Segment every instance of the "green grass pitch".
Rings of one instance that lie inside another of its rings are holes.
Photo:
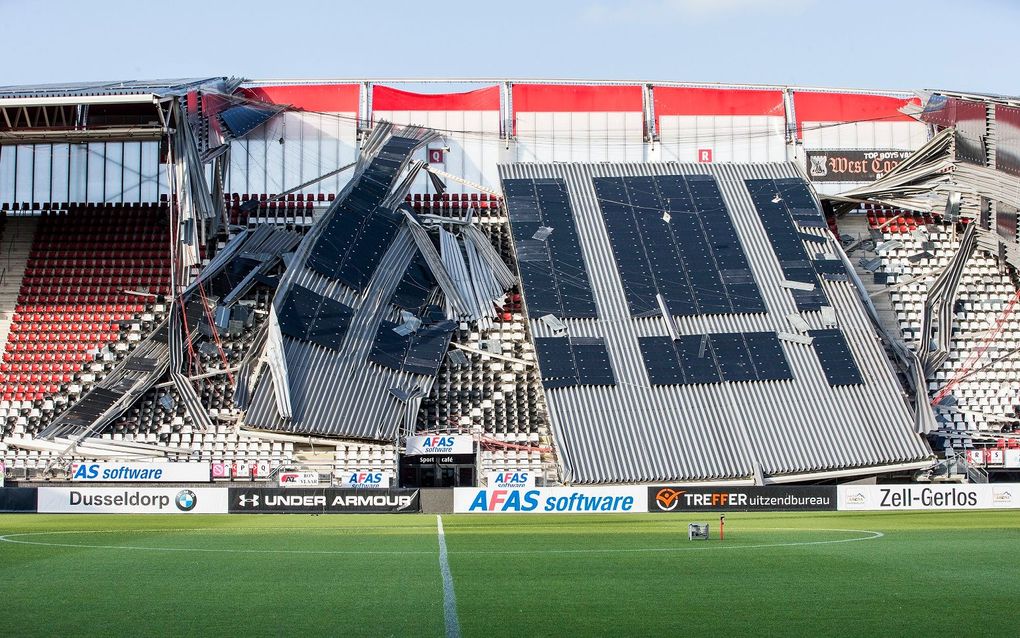
[[[718,514],[580,515],[443,515],[443,525],[462,636],[729,636],[750,635],[865,636],[1020,636],[1020,511],[727,515],[725,541],[717,540]],[[378,516],[219,515],[169,516],[2,515],[0,521],[0,630],[5,636],[112,635],[442,636],[446,632],[436,515]],[[712,522],[712,541],[687,541],[688,522]]]

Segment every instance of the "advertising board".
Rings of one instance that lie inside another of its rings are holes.
[[[374,488],[381,489],[390,487],[390,475],[380,471],[364,471],[352,472],[348,471],[337,474],[337,483],[338,487],[355,489],[366,488]]]
[[[278,476],[278,485],[281,487],[314,487],[320,484],[318,473],[313,471],[281,471]]]
[[[535,488],[536,480],[535,472],[525,471],[503,471],[501,472],[490,472],[487,476],[487,488],[492,489]]]
[[[932,484],[874,485],[838,485],[838,510],[853,511],[971,509],[1020,508],[1020,484]]]
[[[813,182],[871,182],[882,177],[911,155],[913,151],[895,150],[806,150],[808,175]]]
[[[227,513],[227,497],[226,490],[214,488],[143,488],[121,487],[39,487],[38,492],[38,512],[43,513],[188,513]]]
[[[448,455],[473,454],[473,440],[472,436],[456,435],[429,435],[427,436],[412,436],[406,437],[405,446],[405,455],[409,456],[416,455]]]
[[[563,487],[522,489],[454,488],[454,513],[634,513],[647,511],[647,486],[624,486],[600,487]]]
[[[185,463],[171,462],[128,463],[114,462],[95,462],[93,463],[76,463],[72,465],[71,480],[78,482],[93,482],[97,483],[120,482],[210,482],[210,464],[206,462]]]
[[[837,506],[837,491],[835,486],[792,486],[771,485],[767,486],[730,487],[656,486],[647,487],[649,512],[720,511],[835,511]]]
[[[228,509],[230,513],[416,513],[420,511],[420,501],[418,489],[379,489],[375,490],[322,488],[318,489],[298,488],[229,488]]]

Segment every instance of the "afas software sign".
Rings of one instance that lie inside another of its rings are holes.
[[[473,440],[472,436],[456,435],[429,435],[427,436],[410,436],[405,439],[405,455],[409,456],[418,455],[440,455],[473,454]]]
[[[843,510],[868,510],[872,511],[893,510],[985,509],[1020,507],[1020,484],[968,484],[934,485],[911,484],[907,485],[842,485],[838,487],[838,509]]]
[[[534,488],[536,484],[536,477],[534,472],[526,471],[503,471],[501,472],[490,472],[487,476],[487,484],[488,488],[493,489]]]
[[[77,463],[72,466],[71,480],[75,481],[92,482],[207,482],[211,481],[210,466],[209,462],[181,463],[174,462],[126,463],[107,462],[105,463]]]
[[[732,487],[653,486],[648,488],[649,512],[722,511],[830,511],[837,509],[836,486],[778,486]]]
[[[120,488],[116,487],[102,488],[85,487],[79,488],[39,487],[38,492],[38,513],[158,513],[162,514],[227,513],[227,490],[213,488],[194,488],[188,489],[166,488]]]
[[[504,489],[454,488],[454,513],[634,513],[647,511],[647,488],[643,486],[620,486],[616,487],[569,487],[526,489]]]
[[[376,488],[381,489],[390,487],[390,475],[380,471],[368,472],[363,471],[359,472],[345,472],[337,475],[337,486],[344,488]]]

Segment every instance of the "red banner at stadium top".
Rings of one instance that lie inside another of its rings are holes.
[[[500,94],[498,85],[466,92],[454,93],[417,93],[375,84],[372,88],[372,111],[498,111],[500,107]]]
[[[340,112],[357,113],[358,109],[360,88],[358,84],[295,84],[291,85],[262,85],[241,89],[241,93],[249,98],[274,104],[287,105],[299,110],[325,112]]]
[[[659,118],[663,116],[772,116],[781,118],[785,116],[784,95],[780,89],[740,89],[655,86],[653,90],[656,125],[659,129]]]
[[[798,137],[802,136],[805,123],[860,122],[912,122],[916,120],[900,110],[909,105],[921,105],[918,98],[907,99],[877,95],[867,95],[850,93],[818,92],[795,90],[793,94],[794,110],[796,114]]]

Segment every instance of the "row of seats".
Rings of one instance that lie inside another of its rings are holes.
[[[66,210],[44,210],[39,216],[0,369],[0,398],[20,408],[7,408],[7,426],[16,425],[22,418],[29,429],[43,427],[50,417],[46,411],[38,411],[38,404],[58,395],[62,403],[87,391],[159,321],[153,310],[166,307],[157,298],[134,295],[128,291],[166,292],[169,288],[168,211],[166,205],[135,206],[90,204],[69,206]]]
[[[47,211],[64,212],[84,209],[115,208],[122,211],[146,210],[145,209],[165,207],[166,196],[162,195],[162,203],[146,202],[126,202],[117,204],[95,203],[53,202],[12,202],[5,202],[0,205],[0,211]]]
[[[1020,408],[1020,360],[1012,356],[992,365],[991,360],[1016,347],[1020,332],[1010,325],[992,342],[986,344],[996,320],[1017,289],[992,256],[979,250],[968,260],[959,286],[949,358],[928,379],[930,393],[934,394],[958,375],[977,348],[988,346],[986,354],[956,386],[952,393],[954,403],[937,406],[936,417],[944,426],[957,430],[998,431],[1016,417]],[[881,274],[886,284],[894,286],[890,293],[890,304],[896,315],[904,340],[916,349],[920,338],[924,304],[929,286],[951,261],[959,245],[960,228],[939,224],[929,215],[912,214],[887,226],[880,232],[877,256],[881,261]],[[895,212],[874,208],[867,213],[869,226],[874,229],[895,216]]]

